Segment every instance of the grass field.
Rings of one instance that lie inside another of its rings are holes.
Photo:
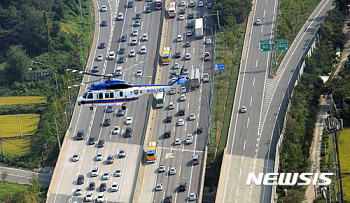
[[[0,118],[0,130],[2,133],[1,137],[5,138],[12,137],[16,137],[20,136],[18,117],[19,116],[21,126],[22,136],[26,136],[33,135],[37,129],[40,119],[40,114],[17,114],[15,115],[1,115]]]
[[[4,153],[11,153],[17,155],[24,155],[30,152],[31,148],[31,137],[27,137],[29,136],[21,138],[3,140],[2,142]]]
[[[0,106],[3,105],[10,105],[25,104],[42,103],[46,103],[47,101],[46,97],[32,96],[23,96],[21,97],[0,97]]]
[[[0,186],[0,198],[5,197],[9,196],[7,195],[9,194],[13,194],[18,191],[22,191],[24,189],[30,190],[30,186],[29,185],[25,185],[14,183],[8,182],[5,184],[4,185],[1,181]]]
[[[350,159],[348,158],[350,155],[350,148],[349,150],[350,142],[350,128],[347,128],[342,131],[341,132],[338,140],[339,148],[340,163],[343,180],[343,190],[345,194],[344,198],[346,202],[350,202]]]

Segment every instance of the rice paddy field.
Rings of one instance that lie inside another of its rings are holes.
[[[8,153],[14,154],[17,155],[24,155],[30,152],[31,148],[31,137],[29,136],[26,137],[13,139],[7,139],[2,141],[3,149],[5,154]]]
[[[0,115],[0,132],[2,133],[1,138],[19,137],[20,135],[19,121],[20,120],[22,136],[29,136],[33,135],[36,131],[40,120],[40,114],[17,114],[13,115]],[[19,120],[18,119],[19,116]]]
[[[350,152],[350,128],[345,128],[344,130],[340,132],[340,135],[338,140],[339,148],[340,163],[343,181],[343,190],[346,195],[344,195],[344,199],[346,202],[350,202],[350,158],[349,160]]]
[[[47,98],[46,97],[32,96],[24,96],[20,97],[0,97],[0,106],[3,105],[11,105],[26,104],[41,103],[45,103],[47,102]]]

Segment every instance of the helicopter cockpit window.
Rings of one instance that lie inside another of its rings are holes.
[[[93,94],[92,93],[88,93],[87,99],[88,98],[89,99],[93,99]]]
[[[105,93],[105,98],[109,98],[109,93]]]
[[[82,97],[85,99],[86,99],[87,93],[85,92]]]
[[[103,93],[99,93],[98,97],[99,99],[103,99]]]
[[[120,97],[123,97],[123,93],[124,92],[120,91]]]
[[[110,98],[114,98],[114,93],[110,93]]]

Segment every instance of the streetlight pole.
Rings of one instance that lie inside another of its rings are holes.
[[[29,195],[28,196],[28,202],[30,203],[30,201],[29,197],[40,194],[42,193],[40,192],[35,194]]]
[[[72,105],[70,95],[70,93],[69,88],[70,90],[69,82],[71,81],[75,81],[79,79],[80,78],[76,78],[72,80],[67,80],[67,85],[69,100],[70,104],[70,108],[71,116],[73,115],[72,109]]]
[[[90,39],[90,37],[89,37],[85,39],[81,39],[79,44],[80,44],[81,55],[82,61],[82,69],[84,72],[84,62],[82,50],[81,43],[83,40]]]
[[[58,114],[54,116],[56,128],[56,131],[58,143],[59,151],[61,150],[60,138],[59,137],[57,125],[56,116],[58,116],[64,114],[66,115],[66,112],[60,114]],[[67,124],[67,119],[66,122]]]
[[[81,17],[81,25],[84,26],[84,23],[82,15],[81,2],[81,0],[79,0],[80,13]]]

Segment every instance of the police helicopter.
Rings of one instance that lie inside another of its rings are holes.
[[[183,68],[180,73],[180,74],[176,80],[170,84],[148,85],[137,85],[129,83],[123,80],[117,79],[115,78],[116,76],[112,74],[108,74],[104,75],[87,72],[71,69],[66,70],[70,72],[101,77],[100,79],[92,81],[71,86],[68,88],[76,87],[88,84],[93,83],[89,89],[80,97],[77,100],[78,105],[90,106],[90,110],[93,110],[93,106],[105,106],[112,105],[121,106],[122,110],[126,110],[125,104],[128,102],[132,102],[138,100],[140,96],[162,92],[167,92],[171,90],[175,90],[185,83],[186,76],[182,76]],[[101,80],[105,78],[105,82],[96,82]]]

